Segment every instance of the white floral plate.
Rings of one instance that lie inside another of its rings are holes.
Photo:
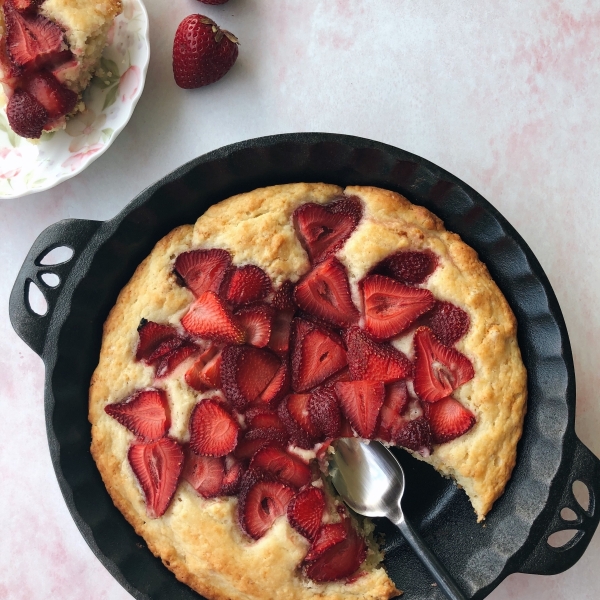
[[[0,198],[14,198],[49,189],[81,172],[108,148],[129,120],[142,92],[149,60],[148,15],[141,0],[123,0],[123,13],[116,18],[108,36],[108,43],[100,62],[105,77],[94,77],[84,93],[86,110],[67,122],[67,129],[43,135],[39,142],[32,142],[16,135],[9,127],[4,108],[0,108]]]

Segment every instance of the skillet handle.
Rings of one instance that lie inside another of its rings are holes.
[[[546,575],[552,575],[560,573],[570,568],[580,559],[591,540],[600,520],[600,511],[596,503],[600,496],[600,459],[593,454],[578,438],[574,436],[575,448],[571,470],[568,476],[567,483],[557,510],[533,553],[529,557],[519,571],[523,573]],[[569,529],[577,530],[575,536],[564,545],[558,548],[550,546],[547,541],[549,536],[556,532]],[[577,501],[573,492],[573,484],[576,480],[584,483],[589,493],[589,504],[586,511]],[[574,511],[577,517],[574,521],[564,520],[559,513],[566,507]]]
[[[101,223],[97,221],[73,219],[67,219],[56,223],[48,227],[37,237],[20,269],[10,295],[9,312],[11,323],[16,332],[38,355],[42,356],[48,328],[57,305],[58,300],[67,280],[83,249],[89,242]],[[32,282],[36,284],[44,296],[48,306],[45,314],[41,315],[34,311],[29,301],[29,289]],[[60,264],[46,265],[40,263],[47,253],[56,248],[64,246],[72,250],[72,256]],[[41,278],[42,274],[53,274],[59,276],[59,283],[55,286],[50,285]]]

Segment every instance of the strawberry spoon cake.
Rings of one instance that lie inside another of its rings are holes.
[[[122,10],[121,0],[99,0],[92,2],[82,2],[78,0],[0,0],[0,97],[6,96],[6,111],[9,123],[14,132],[23,137],[35,139],[40,137],[43,132],[59,129],[65,126],[67,116],[85,108],[79,97],[91,79],[106,43],[107,34],[114,19]]]
[[[516,339],[516,321],[507,303],[477,255],[431,213],[384,189],[316,184],[293,184],[255,190],[215,204],[193,225],[179,227],[161,240],[124,288],[106,322],[99,364],[91,382],[89,416],[92,426],[92,453],[113,501],[152,550],[177,577],[210,599],[291,599],[392,598],[400,593],[384,569],[371,522],[348,511],[335,495],[327,475],[327,455],[335,438],[356,436],[402,447],[463,487],[481,521],[503,491],[513,469],[526,406],[526,376]]]

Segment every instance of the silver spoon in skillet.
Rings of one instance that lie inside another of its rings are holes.
[[[353,510],[362,515],[372,517],[386,517],[398,527],[409,544],[443,591],[450,600],[467,600],[457,586],[450,575],[406,520],[401,507],[401,501],[404,491],[404,473],[402,467],[392,453],[380,443],[371,441],[366,443],[356,438],[340,438],[334,443],[335,453],[330,462],[330,473],[334,485],[344,502]]]

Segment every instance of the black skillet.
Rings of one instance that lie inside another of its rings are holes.
[[[280,135],[245,141],[212,152],[187,163],[139,195],[117,216],[106,222],[69,219],[50,226],[35,241],[19,273],[10,298],[10,319],[17,333],[43,359],[46,368],[45,409],[50,450],[60,487],[76,524],[93,551],[115,578],[136,598],[180,600],[200,598],[156,559],[113,505],[90,455],[90,426],[87,420],[88,383],[98,360],[103,323],[120,290],[158,240],[176,226],[194,222],[212,203],[258,187],[299,181],[378,186],[399,192],[441,217],[449,230],[456,232],[477,251],[508,300],[518,320],[520,346],[529,376],[529,402],[523,437],[518,449],[518,463],[506,490],[483,525],[478,524],[465,494],[426,465],[400,452],[407,479],[405,512],[469,597],[483,599],[510,573],[556,574],[569,568],[582,556],[599,522],[600,511],[595,510],[595,499],[600,492],[600,461],[577,438],[574,429],[575,405],[575,377],[568,336],[559,305],[542,268],[522,238],[486,200],[460,180],[426,160],[396,148],[365,139],[321,133]],[[408,599],[442,599],[442,593],[431,585],[431,578],[397,533],[377,523],[386,536],[386,569]],[[49,307],[44,317],[36,314],[28,303],[28,287],[33,280],[43,291]],[[40,261],[49,251],[63,245],[74,250],[73,258],[59,265],[45,266]],[[548,536],[561,529],[576,529],[578,534],[558,550],[547,543]],[[578,504],[572,490],[576,479],[585,483],[591,497],[587,511]],[[52,289],[40,278],[45,272],[59,275],[60,285]],[[559,515],[565,506],[575,511],[578,519],[566,523]]]

